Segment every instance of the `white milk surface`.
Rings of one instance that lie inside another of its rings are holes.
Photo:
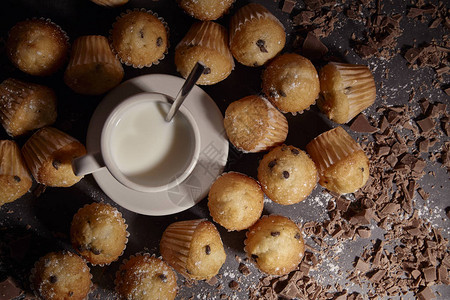
[[[171,122],[166,122],[164,118],[170,108],[168,103],[150,102],[136,104],[129,109],[122,113],[111,135],[111,146],[113,159],[123,174],[136,183],[148,185],[163,185],[173,180],[174,176],[183,172],[187,166],[194,150],[194,135],[188,122],[181,112],[177,113]]]

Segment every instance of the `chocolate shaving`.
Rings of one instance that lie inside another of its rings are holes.
[[[288,13],[290,14],[293,10],[296,4],[296,1],[294,0],[285,0],[283,4],[282,11],[286,13]]]
[[[367,119],[363,114],[359,114],[352,123],[350,127],[350,129],[356,132],[365,133],[374,133],[378,131],[378,128],[375,127],[371,125]]]
[[[24,291],[17,287],[12,278],[13,277],[7,277],[4,281],[0,282],[0,295],[1,299],[15,299],[23,295]]]
[[[328,51],[328,49],[320,40],[314,33],[310,32],[309,31],[303,43],[302,49],[302,53],[303,55],[311,60],[314,60],[322,58]]]
[[[428,117],[427,118],[420,120],[416,122],[419,126],[421,128],[422,132],[427,132],[434,128],[435,126],[435,125],[432,119]]]

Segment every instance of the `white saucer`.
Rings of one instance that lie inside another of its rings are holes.
[[[206,196],[212,183],[222,173],[228,157],[228,141],[225,136],[222,114],[212,98],[198,86],[194,87],[183,103],[190,111],[197,123],[200,133],[201,145],[198,163],[189,177],[179,185],[167,191],[152,193],[139,192],[128,188],[120,183],[104,167],[92,174],[102,190],[114,201],[121,206],[129,210],[140,214],[157,216],[173,214],[183,211],[192,207]],[[175,97],[185,80],[175,76],[160,74],[151,74],[133,78],[123,83],[110,92],[97,107],[91,119],[88,130],[86,144],[88,152],[93,153],[100,151],[100,136],[103,125],[112,109],[124,99],[132,95],[143,92],[155,92],[162,93]]]

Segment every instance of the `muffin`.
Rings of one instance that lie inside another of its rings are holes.
[[[262,213],[264,205],[264,195],[258,182],[251,178],[243,174],[235,172],[230,172],[221,175],[211,186],[208,196],[208,207],[213,220],[218,223],[230,231],[246,229],[255,223],[260,217]]]
[[[171,300],[175,299],[178,289],[176,280],[177,280],[175,272],[161,259],[146,253],[133,255],[122,264],[116,274],[115,285],[116,291],[121,299],[146,300],[155,300],[160,299]]]
[[[53,90],[45,86],[21,81],[13,78],[9,78],[0,83],[0,120],[7,133],[12,137],[16,137],[27,133],[31,131],[54,123],[57,117],[57,103],[56,96]]]
[[[26,163],[34,178],[37,182],[47,186],[58,187],[68,187],[73,185],[81,180],[83,176],[76,176],[73,171],[72,166],[72,159],[82,156],[86,154],[86,149],[78,140],[59,130],[51,127],[44,127],[33,134],[26,142],[22,148],[22,153],[25,159]]]
[[[285,47],[286,37],[284,27],[280,21],[263,6],[255,3],[250,3],[238,10],[232,17],[230,23],[230,47],[233,57],[242,64],[248,66],[261,66],[274,57]]]
[[[35,294],[42,299],[49,300],[56,300],[67,299],[79,300],[86,299],[90,291],[91,283],[91,276],[89,268],[84,260],[80,257],[70,252],[64,251],[60,252],[51,252],[40,258],[35,264],[30,277],[31,286]]]
[[[92,203],[81,208],[74,216],[71,224],[70,235],[73,248],[84,258],[93,265],[100,265],[109,264],[117,259],[122,255],[128,240],[127,226],[121,214],[116,208],[104,203]]]
[[[245,152],[258,152],[267,150],[284,142],[288,133],[288,123],[286,117],[281,113],[266,99],[260,96],[254,95],[250,95],[231,103],[225,111],[224,124],[227,136],[231,143],[239,150]]]
[[[369,159],[356,141],[341,127],[338,127],[321,134],[311,141],[306,147],[308,153],[317,166],[319,174],[319,184],[331,191],[340,194],[352,193],[365,185],[369,177]]]
[[[195,18],[204,21],[210,21],[215,20],[219,18],[223,15],[228,12],[235,0],[177,0],[178,4],[186,13]]]
[[[303,258],[304,252],[304,243],[301,231],[295,223],[287,217],[276,215],[264,216],[248,229],[244,243],[245,245],[244,249],[247,255],[256,265],[260,270],[268,274],[275,275],[282,275],[287,274],[295,269]]]
[[[6,51],[9,58],[14,65],[22,71],[31,75],[44,76],[51,75],[61,68],[67,59],[69,48],[68,36],[60,27],[52,22],[48,19],[33,19],[20,22],[13,26],[9,32],[6,44]]]
[[[317,170],[314,163],[305,152],[293,146],[282,145],[273,149],[263,157],[258,166],[258,179],[265,194],[273,201],[279,204],[286,205],[294,204],[304,200],[312,191],[315,187],[317,182]]]
[[[99,5],[103,6],[112,7],[116,7],[121,6],[129,2],[129,0],[90,0],[93,2]]]
[[[372,105],[376,98],[376,89],[373,75],[368,67],[363,65],[348,64],[332,62],[321,69],[319,73],[321,97],[318,101],[318,105],[321,111],[330,119],[337,123],[342,124],[347,123],[365,109]]]
[[[262,87],[263,91],[271,102],[279,109],[284,112],[290,112],[294,114],[307,109],[315,102],[319,95],[320,89],[320,85],[317,72],[310,60],[300,55],[293,53],[287,53],[277,57],[272,61],[268,65],[263,72],[262,79]]]
[[[168,37],[168,30],[167,25],[164,20],[152,12],[144,9],[131,11],[129,10],[119,16],[112,27],[110,38],[112,48],[122,62],[128,66],[136,68],[149,67],[153,64],[158,64],[160,60],[164,58],[169,46]]]
[[[178,72],[186,79],[193,68],[198,61],[202,62],[207,67],[199,79],[196,84],[203,85],[211,85],[226,79],[230,74],[234,67],[234,61],[228,46],[228,37],[226,29],[222,26],[213,22],[198,22],[193,24],[185,36],[176,47],[175,52],[175,62]]]
[[[175,222],[168,226],[163,233],[160,243],[160,251],[163,259],[171,265],[174,269],[187,278],[198,280],[210,279],[217,274],[225,261],[226,256],[220,235],[215,226],[210,222],[201,218],[200,220],[192,220]]]
[[[0,140],[0,207],[6,203],[12,202],[25,194],[31,188],[32,182],[29,172],[24,162],[19,148],[15,142],[10,140]]]
[[[112,52],[109,45],[108,41],[105,37],[96,35],[78,37],[73,44],[71,56],[70,60],[64,75],[64,81],[71,89],[78,93],[88,95],[99,95],[108,91],[120,83],[124,75],[124,71],[120,62]]]

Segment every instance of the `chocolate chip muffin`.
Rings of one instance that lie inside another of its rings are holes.
[[[320,135],[311,141],[306,147],[308,153],[317,166],[319,175],[319,183],[329,190],[339,194],[353,193],[365,185],[369,177],[369,160],[359,144],[341,127],[337,127]]]
[[[9,78],[0,83],[0,121],[8,134],[13,137],[24,135],[29,132],[36,129],[53,124],[57,117],[57,101],[55,92],[50,88],[42,85],[26,82],[11,78]]]
[[[375,102],[376,96],[376,89],[373,75],[368,67],[363,65],[350,64],[331,62],[320,70],[319,76],[320,80],[321,97],[318,102],[319,109],[330,119],[337,123],[342,124],[347,123],[362,111],[370,106]]]
[[[9,32],[6,44],[6,53],[13,64],[22,71],[31,75],[42,76],[47,76],[52,74],[59,70],[67,60],[69,49],[69,39],[66,33],[57,25],[48,19],[33,19],[20,22],[13,26]]]
[[[187,278],[198,280],[210,279],[217,274],[225,261],[226,256],[220,235],[215,226],[210,222],[203,219],[198,220],[181,221],[170,224],[163,233],[160,243],[160,251],[163,259],[171,265],[174,269]]]
[[[171,300],[175,299],[178,290],[177,283],[177,278],[175,272],[162,259],[152,256],[147,253],[140,253],[130,257],[122,263],[116,275],[115,284],[115,288],[117,293],[121,299],[146,300],[155,300],[160,299]]]
[[[215,20],[227,13],[230,8],[235,1],[236,0],[177,0],[178,4],[186,13],[195,18],[204,21],[210,21]]]
[[[295,269],[302,260],[304,253],[304,243],[301,231],[295,223],[287,217],[276,215],[264,216],[253,225],[249,229],[246,235],[245,245],[244,249],[247,255],[256,265],[260,270],[268,274],[275,275],[282,275],[287,274]]]
[[[78,300],[86,299],[92,284],[90,270],[85,261],[80,257],[70,252],[63,251],[61,252],[51,252],[40,258],[35,264],[30,277],[31,286],[34,292],[40,299],[53,300],[69,299]]]
[[[237,231],[245,229],[249,227],[257,221],[261,216],[264,205],[264,195],[258,182],[250,177],[240,173],[234,172],[230,172],[221,175],[211,186],[208,196],[208,207],[211,215],[215,221],[230,231],[237,230]]]
[[[244,65],[254,67],[261,66],[274,57],[285,47],[286,37],[284,27],[281,22],[262,5],[255,3],[250,3],[238,10],[232,17],[230,23],[230,36],[229,41],[231,51],[235,59]]]
[[[168,30],[167,25],[162,18],[158,17],[155,13],[143,9],[137,10],[132,11],[128,10],[119,16],[112,27],[110,38],[112,48],[122,62],[127,65],[137,68],[148,67],[154,64],[158,64],[160,60],[164,58],[169,46],[168,37]]]
[[[0,206],[6,203],[12,202],[24,195],[31,188],[32,182],[28,169],[26,166],[19,148],[15,141],[9,140],[0,140]]]
[[[127,226],[121,213],[115,208],[108,204],[102,203],[92,203],[81,208],[74,216],[71,225],[70,234],[72,246],[81,256],[94,265],[98,264],[101,265],[108,264],[118,259],[122,255],[127,243],[128,232],[126,230]]]
[[[265,194],[273,201],[279,204],[286,205],[294,204],[304,200],[312,191],[316,185],[317,181],[317,170],[314,163],[305,152],[293,146],[282,145],[275,148],[265,155],[259,164],[258,171],[258,179]]]
[[[175,54],[175,62],[178,72],[186,79],[197,62],[201,62],[206,67],[203,73],[196,83],[200,85],[212,85],[226,79],[231,73],[234,67],[234,61],[228,46],[228,34],[226,29],[222,25],[212,22],[195,22],[186,34],[176,47]]]
[[[99,5],[103,6],[112,7],[116,7],[121,6],[129,2],[129,0],[90,0],[93,2]]]
[[[27,165],[36,181],[44,185],[55,187],[68,187],[74,185],[84,177],[75,175],[72,168],[72,159],[82,156],[86,154],[86,150],[83,144],[71,136],[53,127],[44,127],[33,134],[26,142],[22,148],[22,153]]]
[[[263,91],[271,102],[279,109],[284,112],[290,112],[294,114],[302,112],[314,104],[319,95],[320,87],[317,71],[311,61],[300,55],[293,53],[285,53],[273,59],[267,66],[263,72],[262,79],[262,87]]]
[[[275,108],[268,100],[263,97],[255,95],[250,95],[231,103],[226,110],[224,120],[224,125],[228,139],[239,150],[245,152],[258,152],[267,150],[284,142],[288,133],[288,123],[286,117]]]
[[[74,91],[81,94],[90,95],[99,95],[108,91],[120,83],[124,75],[124,71],[120,62],[112,52],[106,37],[98,35],[90,35],[78,37],[73,44],[70,60],[64,74],[64,82]]]

